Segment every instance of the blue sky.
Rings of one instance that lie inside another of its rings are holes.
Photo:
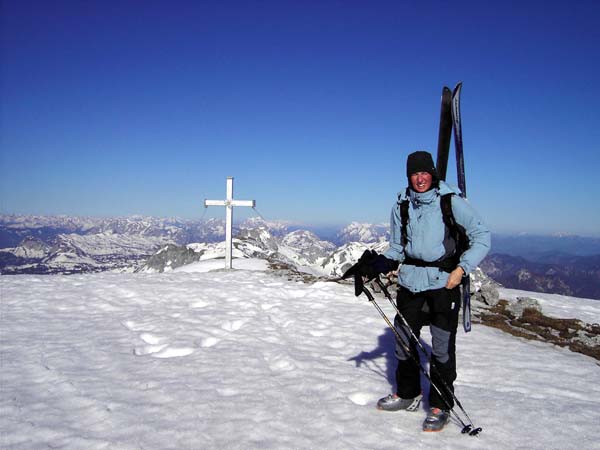
[[[136,214],[198,218],[204,213],[203,200],[224,198],[226,176],[235,176],[235,197],[256,200],[258,209],[266,219],[287,219],[315,225],[387,221],[397,192],[406,186],[405,161],[409,152],[422,148],[436,152],[441,86],[463,80],[462,114],[469,198],[495,232],[600,234],[600,184],[596,178],[600,167],[600,1],[547,2],[317,1],[14,1],[2,1],[0,36],[0,188],[2,213],[116,216]],[[208,216],[223,216],[223,210],[210,207]],[[449,181],[455,180],[453,158],[449,165]],[[238,208],[238,218],[249,215]]]

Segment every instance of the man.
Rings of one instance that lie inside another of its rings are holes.
[[[453,383],[456,377],[455,339],[459,316],[461,279],[473,271],[487,254],[491,244],[490,232],[473,208],[458,194],[450,197],[452,213],[457,224],[463,228],[468,240],[468,248],[461,253],[457,248],[457,239],[445,224],[441,204],[443,195],[460,193],[437,178],[437,174],[431,155],[423,150],[409,155],[407,161],[408,188],[398,196],[398,203],[393,207],[391,216],[390,247],[384,254],[371,259],[362,273],[369,278],[378,273],[386,273],[397,268],[399,264],[397,306],[417,338],[425,320],[429,319],[432,338],[432,360],[431,379],[444,395],[440,396],[436,389],[431,388],[429,395],[429,412],[423,424],[423,431],[441,431],[448,420],[454,404],[452,395],[445,391],[444,384],[453,391]],[[414,356],[418,354],[414,342],[410,342],[410,331],[403,329],[402,321],[396,316],[396,325],[402,335],[406,336],[405,345],[396,345],[398,364],[396,372],[397,392],[379,400],[378,408],[388,411],[417,410],[421,400],[420,373],[417,365],[403,349],[409,345]],[[402,222],[402,212],[409,215],[403,228]],[[424,315],[424,309],[430,312]]]

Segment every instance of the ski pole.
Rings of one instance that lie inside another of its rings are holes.
[[[471,419],[454,393],[449,387],[443,377],[440,370],[437,367],[434,360],[428,356],[428,361],[430,365],[437,373],[446,391],[449,392],[453,399],[467,419],[470,424],[466,425],[455,412],[456,416],[463,426],[462,432],[463,434],[468,433],[473,436],[478,435],[482,430],[481,426],[476,428]],[[385,296],[393,306],[403,325],[403,331],[409,342],[412,339],[420,349],[422,351],[427,355],[427,353],[424,347],[418,338],[414,333],[407,321],[394,302],[390,293],[379,277],[378,275],[375,279],[376,284],[380,287]],[[449,407],[449,403],[428,376],[430,382],[447,405]],[[450,409],[453,411],[454,407]]]
[[[402,347],[405,352],[419,368],[442,399],[446,404],[449,409],[449,412],[460,422],[463,427],[461,433],[465,434],[467,433],[472,436],[476,436],[482,430],[479,428],[472,430],[474,424],[467,425],[460,417],[453,408],[451,408],[447,400],[438,387],[433,381],[430,375],[421,363],[418,357],[403,340],[398,331],[376,301],[372,293],[367,288],[363,286],[362,291],[375,307],[387,324],[395,334],[397,341]]]

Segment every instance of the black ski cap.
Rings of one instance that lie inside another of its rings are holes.
[[[410,154],[407,159],[407,176],[409,179],[412,174],[419,172],[426,172],[431,174],[434,180],[438,180],[437,170],[436,170],[431,154],[425,151],[417,151]]]

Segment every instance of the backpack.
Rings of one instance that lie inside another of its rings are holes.
[[[443,221],[449,236],[454,242],[455,246],[454,251],[449,255],[445,255],[435,261],[430,262],[413,258],[405,254],[404,264],[412,265],[420,267],[437,267],[441,270],[449,272],[455,269],[459,261],[460,257],[469,247],[469,240],[464,227],[457,223],[454,217],[451,204],[451,200],[455,193],[449,193],[441,196],[440,203]],[[401,242],[404,248],[408,242],[407,229],[409,218],[409,199],[401,201],[399,196],[398,201],[401,220]]]

